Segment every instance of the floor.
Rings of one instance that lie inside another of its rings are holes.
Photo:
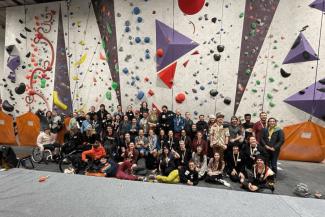
[[[281,195],[296,196],[293,192],[296,185],[300,183],[304,183],[308,185],[310,193],[313,194],[316,192],[320,192],[325,200],[325,164],[288,161],[279,161],[278,177],[277,177],[275,194]],[[35,169],[39,171],[60,172],[59,169],[58,164],[52,163],[46,164],[42,163],[40,164],[35,164]],[[209,184],[201,180],[198,186],[202,187],[224,189],[229,189],[226,187],[221,185],[217,185]],[[31,153],[31,148],[27,147],[14,147],[15,152],[18,154],[22,154]],[[243,191],[237,183],[231,183],[231,190]],[[269,193],[267,190],[265,193]],[[227,181],[231,182],[230,180]]]

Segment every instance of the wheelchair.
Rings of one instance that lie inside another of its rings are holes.
[[[32,153],[31,157],[33,162],[38,163],[42,162],[43,161],[46,163],[48,163],[48,161],[55,161],[59,160],[60,156],[60,153],[57,157],[56,155],[57,158],[55,158],[54,157],[53,150],[54,152],[55,148],[59,148],[59,154],[61,151],[60,152],[61,147],[60,144],[55,143],[53,144],[43,145],[44,149],[45,150],[41,151],[41,148],[37,146],[32,149]]]

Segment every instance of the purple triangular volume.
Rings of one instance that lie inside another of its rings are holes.
[[[325,85],[324,85],[319,82],[316,83],[315,104],[314,112],[313,109],[313,99],[315,84],[313,84],[309,86],[302,91],[300,91],[284,100],[287,103],[309,114],[311,114],[316,117],[324,120],[325,118],[325,93],[318,90],[318,89],[325,88]]]
[[[167,66],[199,45],[199,44],[195,42],[189,38],[163,23],[157,20],[156,21],[156,48],[159,49],[159,48],[163,49],[164,53],[165,54],[161,57],[157,57],[157,71],[159,71]]]
[[[313,61],[318,59],[317,55],[307,40],[302,33],[300,33],[294,43],[291,49],[283,62],[283,64],[296,63],[302,62]]]
[[[73,110],[71,96],[70,83],[67,64],[66,49],[65,45],[64,34],[61,9],[60,10],[59,14],[58,35],[57,42],[56,61],[55,72],[54,87],[54,91],[57,91],[60,101],[67,106],[67,110],[62,110],[62,109],[58,107],[53,103],[53,110],[55,110],[59,112],[59,113],[63,113],[67,115],[71,114]]]
[[[311,7],[319,10],[325,12],[325,0],[316,0],[309,5]]]
[[[115,15],[114,0],[92,0],[93,9],[96,16],[97,21],[102,40],[105,41],[106,46],[104,48],[108,65],[109,65],[112,80],[118,84],[120,84],[119,69],[118,66],[119,62],[118,62],[117,39],[116,34]],[[115,91],[116,91],[116,95],[119,103],[121,105],[120,85],[118,87]]]
[[[242,98],[247,85],[251,75],[246,71],[253,71],[256,62],[268,31],[274,15],[277,9],[280,0],[269,0],[262,3],[259,1],[246,0],[244,21],[242,35],[240,55],[239,64],[238,74],[236,90],[236,94],[234,106],[234,114],[236,114],[238,108]],[[256,23],[256,20],[261,20],[265,25],[260,25]],[[256,30],[252,29],[252,23],[256,24]],[[253,49],[256,52],[252,52]]]

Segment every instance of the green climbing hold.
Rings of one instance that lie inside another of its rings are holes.
[[[254,22],[252,23],[251,24],[251,29],[254,29],[255,30],[257,26],[258,25]]]
[[[103,37],[101,41],[102,45],[102,47],[105,51],[106,47],[106,43]]]
[[[250,75],[251,74],[251,70],[249,68],[245,70],[245,74],[247,75]]]
[[[254,117],[258,116],[257,115],[257,113],[255,112],[251,115]]]
[[[41,88],[45,88],[46,83],[46,79],[44,78],[42,78],[41,81]]]
[[[117,63],[115,65],[115,72],[118,73],[119,73],[119,67]]]
[[[271,100],[272,98],[273,100],[273,97],[269,92],[267,95],[267,98]]]
[[[258,80],[256,80],[256,85],[260,85],[262,83]]]
[[[274,64],[274,68],[278,68],[280,66],[278,64]]]
[[[274,106],[275,108],[275,105],[272,101],[271,103],[270,101],[269,106],[273,108]]]
[[[239,18],[243,18],[244,16],[244,12],[242,12],[239,14]]]
[[[275,81],[274,78],[270,77],[269,80],[269,82],[273,83]]]
[[[106,99],[109,100],[113,99],[112,98],[111,92],[109,91],[107,91],[105,95],[106,95]]]
[[[113,90],[116,90],[118,87],[118,83],[114,82],[113,81],[111,86]]]
[[[107,25],[107,32],[110,34],[108,35],[112,35],[112,29],[109,23]]]
[[[257,93],[257,90],[256,89],[252,89],[253,94],[254,93]]]
[[[249,35],[254,37],[255,35],[256,37],[256,30],[254,29],[252,29],[249,34]]]

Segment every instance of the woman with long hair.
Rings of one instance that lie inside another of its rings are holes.
[[[223,179],[223,173],[225,165],[224,161],[223,161],[218,152],[216,152],[213,157],[214,158],[211,158],[208,165],[208,169],[207,176],[205,180],[206,182],[216,184],[222,184],[226,186],[226,187],[230,187],[230,184]]]
[[[202,146],[197,146],[197,148],[196,152],[193,152],[192,155],[192,159],[196,165],[196,169],[198,173],[199,179],[201,180],[205,178],[207,170],[207,158],[206,154],[204,154]]]

